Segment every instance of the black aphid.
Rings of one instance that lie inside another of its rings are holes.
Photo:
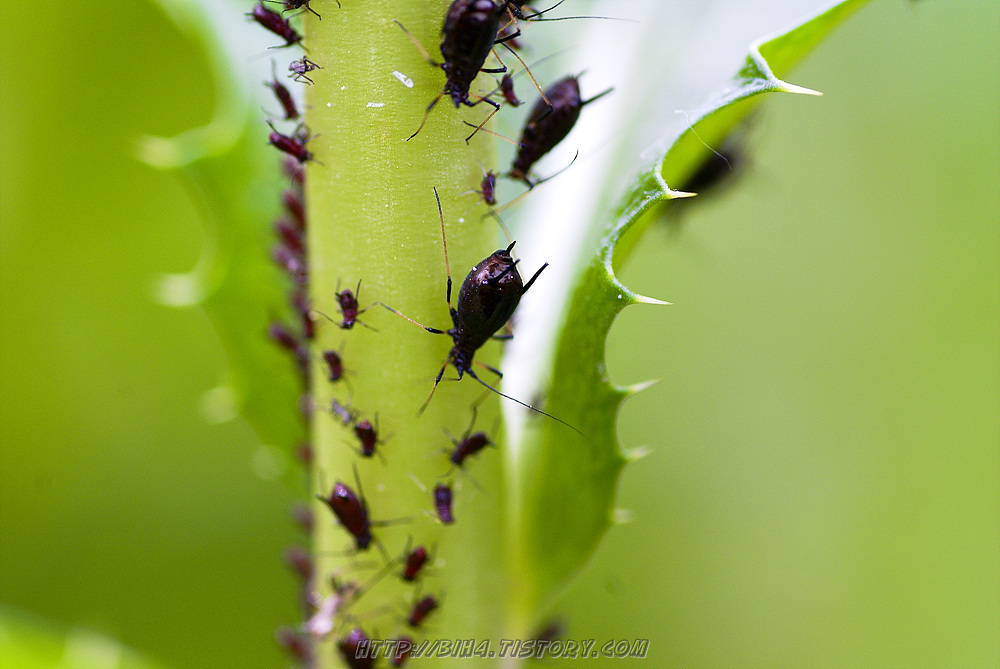
[[[432,595],[428,595],[417,602],[412,609],[406,623],[411,627],[416,628],[421,626],[429,614],[438,608],[439,604],[436,598]]]
[[[519,35],[519,30],[500,37],[501,18],[507,10],[507,1],[497,5],[491,0],[453,0],[446,14],[441,33],[440,50],[444,62],[436,62],[426,50],[400,22],[395,22],[410,38],[420,51],[426,61],[435,67],[439,67],[445,72],[446,80],[443,91],[431,101],[418,128],[408,139],[412,139],[422,129],[432,109],[443,96],[448,95],[458,109],[462,104],[472,107],[484,101],[494,107],[494,114],[499,108],[499,104],[487,98],[477,96],[477,101],[470,101],[469,88],[479,72],[501,73],[506,71],[506,67],[494,68],[483,68],[485,61],[495,45],[514,39]]]
[[[530,114],[521,135],[517,155],[513,163],[509,176],[522,181],[532,189],[537,183],[528,178],[528,173],[533,165],[568,135],[577,121],[583,107],[608,93],[613,89],[608,89],[585,101],[581,99],[578,78],[570,75],[545,90],[545,96],[537,101]]]
[[[451,303],[452,285],[441,202],[435,189],[444,248],[447,278],[446,296],[453,327],[447,331],[425,326],[383,303],[378,304],[433,334],[446,334],[452,338],[453,345],[433,384],[432,391],[418,412],[422,413],[430,401],[449,363],[454,366],[460,380],[465,373],[490,390],[529,409],[558,421],[579,432],[567,423],[528,404],[500,392],[479,378],[472,368],[475,352],[491,338],[510,339],[511,335],[495,335],[512,317],[523,294],[527,292],[548,264],[543,264],[527,282],[523,283],[516,267],[517,263],[510,254],[514,241],[505,249],[499,249],[472,268],[460,286],[456,309]],[[477,363],[501,377],[502,373],[493,367]]]

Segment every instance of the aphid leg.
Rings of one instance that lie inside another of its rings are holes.
[[[438,373],[436,377],[430,393],[427,398],[418,411],[417,415],[420,416],[426,409],[435,393],[436,389],[438,386],[448,365],[450,356],[445,361]]]
[[[407,138],[406,141],[410,140],[417,135],[426,123],[433,108],[436,104],[444,95],[444,91],[443,91],[437,95],[428,106],[425,111],[424,115],[420,124],[416,131]]]
[[[487,364],[481,362],[475,359],[474,363],[487,370],[495,374],[499,378],[503,378],[503,373],[499,370]]]
[[[472,137],[489,122],[489,121],[500,109],[500,105],[487,97],[483,97],[478,101],[487,103],[494,107],[494,109],[473,131],[470,135],[465,138],[465,142],[468,144]]]
[[[521,35],[521,30],[517,25],[514,32],[502,36],[494,41],[494,44],[499,44],[514,40]],[[511,20],[507,22],[507,24],[501,27],[500,31],[501,33],[511,25],[516,23],[516,19],[511,15]]]

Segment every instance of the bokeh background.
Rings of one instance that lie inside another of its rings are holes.
[[[612,530],[586,573],[572,586],[565,605],[571,638],[650,638],[650,660],[607,662],[606,666],[707,667],[984,667],[1000,665],[1000,91],[1000,5],[988,2],[881,0],[847,23],[792,76],[794,82],[824,91],[822,99],[774,96],[753,135],[752,163],[733,188],[690,209],[679,232],[666,226],[649,234],[622,275],[638,292],[671,300],[675,306],[629,308],[612,330],[608,351],[611,374],[622,383],[662,377],[662,383],[629,401],[619,419],[624,444],[653,446],[652,455],[625,472],[619,500],[635,520]],[[299,540],[286,511],[301,491],[261,477],[253,463],[260,444],[244,422],[209,423],[202,413],[203,396],[225,376],[221,351],[203,314],[156,305],[151,296],[158,275],[189,270],[198,257],[202,234],[197,212],[180,183],[132,158],[139,135],[172,135],[209,120],[214,99],[205,56],[147,1],[118,3],[46,2],[20,6],[5,17],[0,42],[0,216],[2,415],[0,422],[0,602],[57,631],[88,629],[119,640],[170,667],[274,667],[286,664],[272,638],[275,627],[296,619],[294,580],[281,563],[284,546]]]

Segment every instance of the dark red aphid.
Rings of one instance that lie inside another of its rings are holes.
[[[303,232],[294,221],[287,218],[281,218],[275,221],[274,226],[275,233],[281,240],[284,246],[296,255],[304,260],[305,248],[305,241]]]
[[[372,425],[369,420],[365,419],[354,425],[354,432],[360,443],[361,455],[365,457],[372,457],[375,453],[377,444],[384,443],[379,439],[377,427]]]
[[[310,139],[308,131],[303,127],[298,130],[292,135],[285,135],[277,131],[272,124],[268,121],[272,131],[269,135],[268,142],[277,149],[293,157],[301,164],[313,160],[313,154],[305,147]]]
[[[413,638],[404,635],[397,639],[394,645],[390,662],[391,666],[396,668],[403,667],[405,663],[409,658],[414,646]]]
[[[294,60],[289,64],[288,70],[293,73],[288,76],[298,83],[314,84],[314,80],[307,76],[307,73],[317,69],[324,69],[308,58],[304,56],[300,59]]]
[[[247,14],[262,27],[285,40],[285,44],[281,47],[288,47],[298,44],[302,41],[302,35],[298,33],[284,17],[280,14],[269,9],[261,3],[254,7],[252,11]]]
[[[510,105],[514,107],[520,106],[523,103],[517,97],[513,87],[513,79],[510,73],[506,73],[502,78],[499,87],[499,89],[506,102]]]
[[[284,245],[280,244],[272,248],[272,258],[276,264],[280,266],[289,276],[299,284],[304,285],[308,279],[308,270],[303,256]]]
[[[316,496],[322,501],[327,504],[343,527],[354,537],[358,551],[367,549],[372,541],[371,524],[368,515],[368,510],[363,498],[359,498],[348,486],[338,481],[328,497]]]
[[[484,175],[483,179],[480,185],[479,193],[486,204],[490,206],[496,205],[496,185],[498,174],[492,171],[488,171]]]
[[[354,293],[347,289],[343,291],[335,293],[336,298],[342,315],[342,320],[338,325],[343,329],[351,329],[357,323],[368,326],[357,318],[361,314],[365,313],[368,309],[359,309],[358,297],[360,289],[360,280]]]
[[[592,102],[609,93],[611,88],[585,101],[581,100],[578,79],[573,75],[561,80],[546,90],[544,98],[537,101],[528,118],[520,139],[518,151],[509,174],[511,178],[522,180],[531,189],[537,184],[528,177],[528,173],[533,165],[568,135],[577,121],[583,106]]]
[[[415,581],[430,558],[427,551],[423,546],[419,546],[410,551],[406,556],[404,566],[401,577],[404,581],[409,582]]]
[[[282,324],[277,322],[272,322],[268,328],[268,336],[274,341],[284,348],[296,354],[301,347],[299,340],[287,327]]]
[[[300,233],[304,232],[306,228],[306,223],[305,204],[303,194],[300,188],[289,188],[282,191],[282,202],[286,210],[290,215],[296,227]]]
[[[308,293],[305,289],[308,277],[306,276],[306,281],[300,282],[304,285],[299,289],[292,292],[291,302],[296,311],[299,315],[303,330],[303,334],[307,340],[313,340],[315,332],[315,326],[312,315]]]
[[[290,656],[302,665],[310,665],[312,656],[312,645],[307,635],[300,632],[289,627],[282,627],[275,631],[275,637],[278,644],[288,652]]]
[[[282,171],[289,177],[292,186],[301,192],[304,182],[305,175],[300,163],[293,158],[289,157],[282,160]]]
[[[343,368],[342,357],[338,352],[331,350],[326,350],[321,354],[327,366],[328,377],[331,382],[337,382],[343,377]]]
[[[412,609],[406,623],[411,627],[416,628],[421,626],[429,614],[438,608],[439,604],[436,598],[432,595],[428,595],[417,602]]]
[[[313,561],[311,555],[305,549],[300,546],[291,546],[285,550],[285,562],[294,573],[303,581],[308,582],[311,578],[313,574]]]
[[[454,519],[452,509],[452,491],[450,486],[440,483],[435,486],[433,493],[434,503],[439,518],[443,524],[450,524],[454,523]]]
[[[479,72],[498,73],[506,71],[506,67],[487,69],[482,68],[486,59],[496,44],[516,38],[519,31],[503,37],[498,36],[501,16],[506,12],[507,2],[497,5],[491,0],[453,0],[446,14],[442,29],[440,48],[444,63],[437,63],[406,29],[396,21],[420,50],[426,61],[435,67],[439,67],[445,72],[446,78],[444,89],[427,107],[422,121],[416,132],[407,139],[412,139],[421,130],[434,106],[445,94],[451,98],[456,108],[462,105],[473,106],[485,101],[499,111],[499,105],[490,99],[481,97],[474,102],[470,101],[469,88]]]
[[[371,669],[375,664],[376,659],[371,652],[369,639],[360,628],[354,628],[344,638],[337,641],[337,647],[344,661],[350,669]]]
[[[274,62],[272,59],[272,70],[273,80],[270,82],[265,81],[264,85],[271,89],[281,105],[285,116],[284,120],[293,120],[299,118],[299,113],[292,95],[288,88],[283,84],[277,80]]]
[[[462,467],[464,463],[465,459],[477,453],[488,446],[492,445],[492,442],[486,433],[481,431],[470,434],[467,432],[461,440],[454,440],[455,447],[449,457],[450,461],[458,467]]]

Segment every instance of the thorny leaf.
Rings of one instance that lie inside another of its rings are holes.
[[[527,267],[544,257],[553,269],[525,298],[518,314],[517,335],[504,360],[505,391],[517,397],[546,398],[545,409],[583,431],[585,438],[558,424],[517,410],[508,413],[510,444],[506,452],[507,530],[512,539],[507,557],[510,581],[519,585],[511,614],[515,631],[526,631],[587,560],[614,519],[615,489],[624,464],[644,451],[624,452],[616,440],[615,421],[621,401],[644,386],[625,388],[612,384],[604,365],[604,341],[617,314],[629,304],[661,302],[636,295],[616,280],[613,266],[622,263],[639,235],[672,199],[688,196],[682,186],[695,170],[760,103],[760,94],[772,92],[819,93],[783,82],[780,78],[842,21],[865,4],[865,0],[845,0],[802,22],[803,2],[793,8],[801,22],[787,31],[753,43],[742,67],[730,61],[738,73],[695,108],[678,114],[667,112],[689,102],[696,88],[669,67],[649,67],[649,63],[666,63],[691,44],[690,54],[705,50],[704,43],[724,51],[761,18],[759,8],[743,3],[698,4],[707,19],[698,31],[678,17],[677,3],[655,4],[641,20],[642,37],[633,24],[599,25],[578,40],[601,57],[581,80],[589,96],[614,84],[614,99],[586,108],[577,131],[565,142],[580,151],[579,167],[537,190],[519,244]],[[664,125],[672,126],[666,136],[643,153],[645,165],[631,181],[621,185],[615,171],[634,171],[634,149],[651,126],[661,132]],[[591,13],[617,17],[631,5],[604,3],[591,8]],[[680,21],[690,42],[674,43],[661,30]],[[623,193],[617,206],[609,204],[615,193]],[[614,156],[590,160],[608,149]],[[637,54],[621,47],[636,44]],[[609,139],[609,128],[619,133]]]
[[[303,390],[286,353],[267,338],[267,327],[274,319],[295,323],[287,302],[287,281],[268,254],[275,238],[271,226],[280,209],[278,196],[283,186],[277,164],[277,152],[266,144],[267,128],[260,121],[262,106],[278,107],[259,81],[270,78],[268,61],[261,58],[270,43],[262,31],[247,31],[246,6],[227,1],[157,0],[161,7],[183,31],[190,33],[206,49],[217,91],[216,114],[207,125],[170,139],[146,138],[140,145],[140,158],[154,166],[176,171],[190,189],[195,202],[201,207],[206,228],[202,258],[190,274],[168,276],[162,280],[158,297],[167,305],[204,307],[228,356],[229,368],[225,385],[206,396],[206,411],[210,419],[225,420],[241,411],[266,443],[285,453],[305,437],[305,425],[293,399]],[[274,471],[290,470],[278,462]]]

